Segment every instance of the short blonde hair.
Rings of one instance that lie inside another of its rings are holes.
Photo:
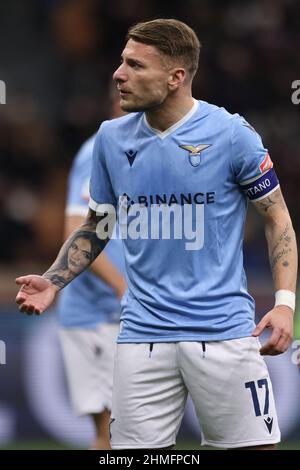
[[[191,79],[193,78],[198,68],[200,50],[201,46],[200,42],[194,30],[184,23],[175,19],[155,19],[155,20],[139,23],[131,27],[128,31],[127,40],[131,39],[135,41],[154,46],[164,55],[174,60],[182,61],[183,66],[185,67]]]

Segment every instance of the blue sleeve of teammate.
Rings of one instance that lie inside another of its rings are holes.
[[[90,186],[90,200],[89,205],[92,209],[96,211],[98,204],[110,204],[116,207],[116,200],[107,168],[106,163],[105,156],[102,149],[102,131],[102,125],[99,130],[97,134],[94,146]]]
[[[232,147],[232,165],[236,181],[250,200],[255,201],[264,198],[279,187],[279,183],[275,172],[273,168],[273,164],[267,150],[264,146],[260,137],[252,126],[242,117],[236,115],[233,122],[231,141]]]
[[[93,137],[84,143],[75,157],[69,176],[68,183],[68,188],[66,212],[67,215],[86,215],[88,209],[89,193],[89,186],[92,163],[92,152],[95,138]]]

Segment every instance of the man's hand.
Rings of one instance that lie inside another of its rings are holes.
[[[39,315],[45,311],[52,303],[59,288],[46,279],[41,276],[35,275],[30,275],[26,276],[23,276],[16,279],[16,283],[22,286],[16,297],[16,301],[19,306],[19,310],[29,315],[33,314]]]
[[[258,324],[252,334],[252,336],[257,337],[263,332],[265,328],[271,328],[272,332],[271,336],[267,342],[261,347],[260,352],[261,355],[276,355],[281,354],[287,350],[291,342],[293,333],[293,313],[292,309],[284,305],[279,305],[275,307],[264,316]]]

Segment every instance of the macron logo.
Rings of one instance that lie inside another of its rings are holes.
[[[273,418],[268,417],[267,419],[264,419],[264,421],[267,427],[270,434],[271,434],[272,430],[273,422]]]
[[[137,154],[137,151],[129,150],[127,153],[125,150],[125,153],[127,157],[128,161],[130,165],[131,166],[132,166],[134,161]]]

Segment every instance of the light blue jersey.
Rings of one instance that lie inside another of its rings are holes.
[[[86,271],[80,275],[71,283],[63,289],[59,298],[58,311],[60,324],[65,327],[93,328],[100,323],[110,323],[119,321],[120,309],[120,305],[114,291],[110,287],[89,271]],[[88,210],[89,190],[89,185],[92,163],[92,153],[95,140],[95,135],[84,143],[76,156],[69,176],[66,215],[80,215],[85,216]],[[122,244],[121,240],[112,240],[105,249],[105,253],[113,264],[120,272],[124,273],[124,258]]]
[[[258,134],[241,116],[228,113],[225,109],[195,99],[193,108],[182,120],[163,132],[150,128],[144,113],[135,113],[102,124],[96,138],[90,190],[90,207],[94,210],[100,209],[98,204],[110,204],[116,207],[121,198],[119,217],[127,213],[128,235],[124,240],[125,258],[129,290],[122,303],[122,327],[118,343],[222,340],[250,336],[254,328],[254,300],[248,292],[246,278],[243,266],[243,237],[248,199],[256,200],[265,197],[278,187],[278,182],[269,156]],[[157,219],[153,222],[154,213],[165,210],[170,210],[173,225],[170,238],[163,224],[156,232]],[[140,206],[142,212],[147,211],[149,225],[148,238],[144,229],[138,238],[136,205]],[[191,227],[180,237],[180,226],[188,226],[191,221],[196,228],[196,242],[191,241]],[[188,216],[182,219],[184,210]]]

